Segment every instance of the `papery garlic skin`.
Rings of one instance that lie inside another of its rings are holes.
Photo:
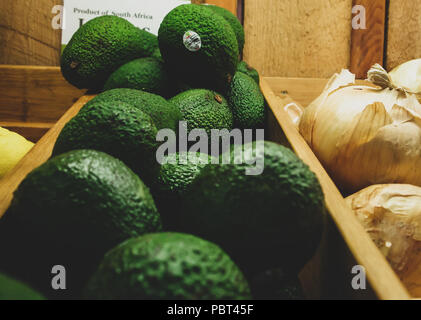
[[[347,198],[346,201],[349,205],[372,239],[384,255],[398,275],[402,280],[413,296],[421,296],[421,188],[410,185],[394,184],[388,185],[377,185],[371,186]]]
[[[416,59],[404,63],[393,69],[389,74],[391,78],[394,85],[401,87],[412,93],[421,93],[421,59]]]
[[[349,84],[349,75],[345,74],[342,88],[339,84],[344,73],[332,77],[323,93],[311,104],[305,110],[299,125],[300,132],[337,185],[345,192],[354,192],[373,184],[396,183],[412,184],[421,186],[421,105],[414,96],[390,88],[382,89],[376,88],[371,85],[363,85]]]

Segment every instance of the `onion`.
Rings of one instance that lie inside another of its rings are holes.
[[[412,294],[421,297],[421,188],[410,185],[389,184],[391,185],[375,185],[367,188],[347,198],[346,200],[353,210],[358,218],[377,246],[388,260],[392,267]]]
[[[354,192],[370,185],[388,183],[405,183],[421,186],[421,106],[415,95],[393,85],[387,72],[380,65],[375,65],[369,72],[369,82],[365,85],[355,85],[355,76],[346,70],[333,76],[320,96],[306,108],[300,120],[299,129],[301,133],[338,186],[345,192]]]
[[[421,59],[415,59],[402,64],[392,70],[389,74],[392,80],[393,84],[402,88],[409,92],[414,93],[419,95],[419,99],[421,99]]]

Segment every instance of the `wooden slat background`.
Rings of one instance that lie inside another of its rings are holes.
[[[61,74],[59,67],[47,66],[14,66],[0,65],[0,126],[7,128],[24,136],[35,143],[68,109],[85,91],[77,89],[67,83]]]
[[[192,3],[205,3],[217,5],[225,8],[229,10],[234,14],[237,14],[237,0],[192,0]]]
[[[244,0],[244,18],[246,34],[246,44],[244,58],[265,76],[316,77],[329,77],[343,67],[351,67],[351,11],[353,0]],[[59,62],[61,32],[50,27],[53,16],[51,11],[54,5],[62,4],[62,0],[0,0],[0,64],[58,66]],[[387,68],[390,69],[407,60],[421,57],[421,38],[419,34],[421,27],[421,0],[390,0],[387,48]],[[226,7],[233,12],[237,12],[237,0],[192,0],[199,3],[204,1]]]
[[[421,0],[390,0],[389,15],[389,24],[387,54],[387,69],[390,70],[403,62],[413,59],[421,58]]]
[[[62,4],[62,0],[0,0],[0,64],[21,65],[30,65],[53,66],[59,65],[59,60],[61,41],[61,31],[52,29],[52,23],[54,15],[51,13],[54,5]]]
[[[329,77],[335,72],[349,65],[350,55],[351,18],[352,0],[303,0],[299,1],[293,0],[245,0],[245,7],[244,20],[246,36],[246,44],[243,58],[259,70],[263,76],[302,77]]]

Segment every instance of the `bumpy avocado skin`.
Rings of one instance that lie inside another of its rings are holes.
[[[102,16],[91,20],[84,25],[75,33],[63,52],[61,59],[61,68],[63,75],[67,81],[78,88],[83,89],[83,88],[97,90],[102,89],[110,74],[120,66],[136,58],[150,56],[158,45],[156,36],[144,30],[139,29],[126,20],[116,16]]]
[[[42,295],[30,288],[24,284],[5,275],[0,273],[0,301],[9,300],[46,300]]]
[[[242,273],[229,257],[218,246],[191,235],[175,233],[156,233],[129,240],[121,244],[106,254],[98,269],[89,282],[85,291],[87,299],[120,299],[189,300],[250,299],[250,293],[248,285]]]
[[[120,161],[104,153],[92,150],[77,150],[53,158],[29,174],[16,191],[11,206],[0,222],[0,242],[2,257],[0,268],[13,274],[37,288],[48,297],[59,298],[78,297],[83,286],[106,252],[124,240],[152,232],[159,232],[162,227],[160,218],[149,190],[135,174]],[[66,271],[66,290],[52,290],[51,283],[53,276],[52,267],[56,265],[62,265]]]
[[[239,52],[237,40],[234,32],[228,22],[220,16],[215,14],[204,6],[193,4],[185,4],[177,7],[166,16],[160,26],[158,37],[159,45],[162,56],[168,67],[184,81],[196,88],[209,88],[221,92],[225,92],[237,68]],[[201,48],[197,51],[191,51],[185,47],[183,39],[187,31],[192,31],[198,34],[201,40]]]
[[[164,157],[157,176],[156,183],[153,188],[153,195],[156,200],[157,205],[162,218],[164,229],[174,231],[178,230],[179,218],[179,213],[181,202],[181,198],[195,178],[206,165],[212,162],[213,157],[199,152],[177,152]]]
[[[280,269],[274,269],[265,271],[254,276],[250,282],[251,291],[254,299],[259,300],[304,300],[305,296],[300,281],[296,275],[287,275]]]
[[[237,71],[241,72],[249,76],[258,84],[260,84],[260,77],[258,71],[252,67],[248,65],[245,61],[240,61],[237,68]]]
[[[165,70],[163,62],[151,57],[146,58],[142,58],[134,60],[125,64],[116,70],[108,79],[104,87],[104,91],[119,88],[130,88],[152,93],[168,98],[171,94],[171,82],[170,77],[166,70]]]
[[[126,103],[120,102],[99,102],[88,106],[65,125],[60,134],[53,149],[53,155],[58,155],[72,150],[85,149],[92,149],[104,152],[113,156],[121,160],[143,179],[147,182],[151,181],[151,176],[158,166],[155,156],[156,151],[159,145],[156,140],[157,130],[152,120],[148,115],[136,108]]]
[[[253,79],[247,75],[240,72],[237,72],[234,77],[227,95],[227,99],[233,113],[235,127],[243,129],[249,129],[264,128],[265,120],[265,100],[263,95],[261,92],[259,87]]]
[[[229,23],[233,30],[236,36],[238,44],[240,57],[242,55],[245,43],[245,34],[244,29],[241,23],[237,17],[227,9],[214,5],[206,5],[206,7],[222,17]]]
[[[297,272],[312,257],[321,239],[324,222],[324,199],[322,190],[315,175],[291,150],[271,142],[255,142],[240,146],[233,147],[231,153],[221,155],[220,163],[230,162],[232,164],[214,165],[207,165],[190,186],[183,200],[180,221],[184,232],[191,233],[220,245],[247,274],[254,274],[260,271],[279,267],[289,273]],[[257,168],[253,173],[246,174],[246,168]]]
[[[151,56],[152,57],[162,62],[163,62],[163,59],[159,48],[160,47],[156,48],[153,52]]]
[[[210,139],[211,135],[211,129],[225,129],[232,130],[233,126],[233,114],[225,98],[213,91],[204,89],[194,89],[183,92],[169,100],[173,104],[178,107],[182,115],[182,119],[187,122],[187,130],[189,133],[194,129],[205,129]]]
[[[145,113],[151,117],[158,130],[165,129],[169,129],[177,131],[179,122],[182,117],[181,113],[177,107],[160,96],[139,90],[126,88],[119,88],[106,91],[100,94],[90,101],[82,108],[81,112],[87,110],[90,105],[98,103],[109,102],[123,102],[132,105]]]

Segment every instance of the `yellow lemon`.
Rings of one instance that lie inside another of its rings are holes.
[[[26,154],[33,146],[34,144],[23,137],[16,133],[0,127],[0,179],[7,173],[16,166],[16,165]]]

